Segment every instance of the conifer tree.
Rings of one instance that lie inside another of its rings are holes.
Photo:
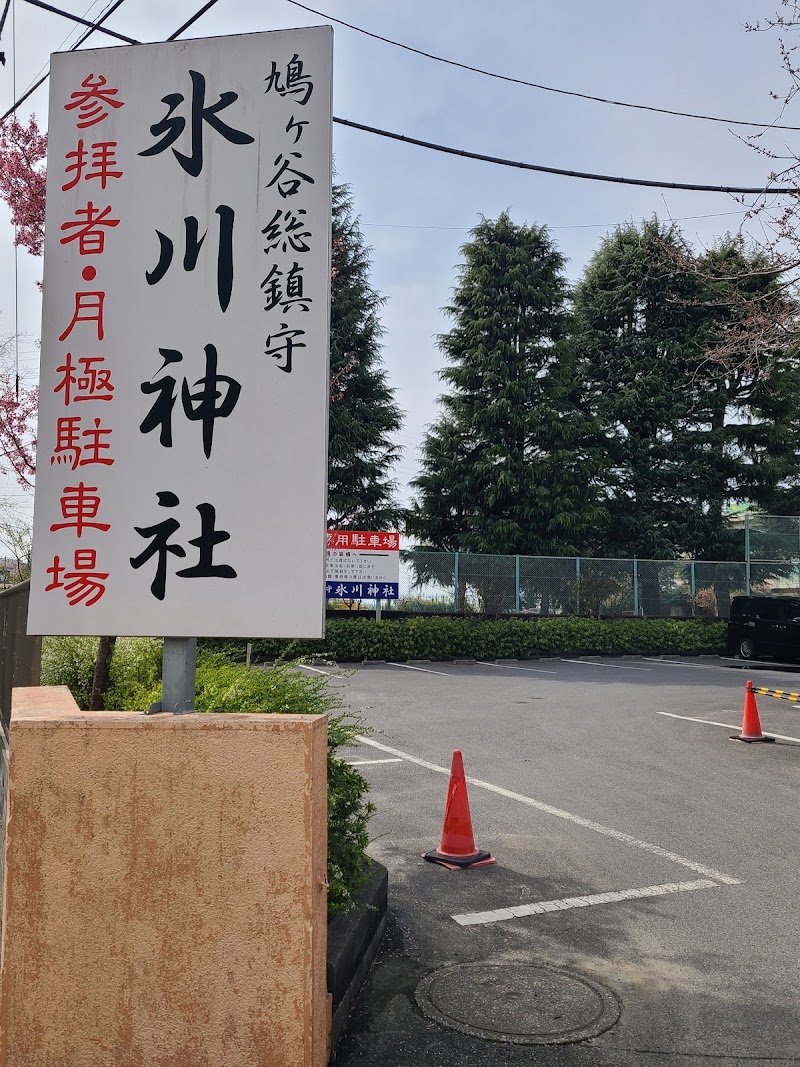
[[[674,226],[664,227],[655,220],[619,228],[605,240],[588,266],[575,294],[577,370],[586,384],[593,411],[603,427],[605,461],[603,482],[610,522],[595,547],[597,553],[654,559],[687,556],[711,561],[742,558],[742,537],[726,520],[726,507],[733,501],[748,501],[768,510],[793,510],[800,502],[800,415],[797,411],[800,365],[795,349],[772,342],[752,350],[752,309],[757,305],[759,317],[780,320],[792,314],[789,297],[769,254],[746,249],[740,238],[726,237],[705,254],[697,255]]]
[[[333,225],[331,323],[331,397],[329,435],[329,525],[336,528],[389,529],[396,527],[401,513],[395,498],[395,486],[391,474],[400,450],[391,437],[401,426],[401,414],[382,363],[380,340],[383,332],[378,315],[384,299],[371,287],[369,254],[354,210],[350,187],[336,183],[333,192]]]
[[[572,366],[564,261],[545,228],[515,224],[505,212],[496,221],[482,219],[463,248],[464,259],[451,305],[446,310],[455,323],[438,341],[448,363],[439,375],[449,390],[440,398],[441,414],[424,438],[421,474],[412,482],[418,494],[407,523],[423,544],[437,549],[499,554],[564,555],[577,554],[603,517],[592,490],[595,462],[591,422],[584,413]]]

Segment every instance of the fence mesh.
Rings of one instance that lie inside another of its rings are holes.
[[[754,561],[798,561],[800,557],[800,516],[773,516],[748,513],[745,526],[749,551],[749,560]]]
[[[653,560],[523,556],[405,550],[401,553],[400,600],[383,604],[383,611],[536,616],[576,615],[600,617],[727,618],[732,597],[749,592],[800,597],[800,516],[769,516],[747,512],[732,519],[742,536],[743,561]]]
[[[748,565],[744,562],[673,560],[650,560],[488,555],[407,550],[402,553],[399,601],[384,603],[384,611],[555,616],[710,618],[728,617],[731,597],[748,592]],[[749,567],[751,591],[800,596],[800,559],[790,560],[752,561]]]

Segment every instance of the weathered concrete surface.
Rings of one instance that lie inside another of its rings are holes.
[[[64,691],[17,692],[12,719],[0,1030],[0,1065],[12,1067],[321,1067],[327,1057],[326,933],[326,724],[324,716],[80,713]]]

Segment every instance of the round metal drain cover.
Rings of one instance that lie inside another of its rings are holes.
[[[489,1040],[523,1044],[557,1044],[581,1041],[599,1034],[611,1027],[620,1017],[620,1005],[614,994],[594,981],[569,971],[542,964],[510,964],[492,962],[455,965],[429,974],[420,982],[416,992],[417,1003],[425,1015],[444,1026]]]

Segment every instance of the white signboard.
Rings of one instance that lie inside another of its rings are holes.
[[[205,636],[321,636],[324,626],[324,539],[326,513],[330,275],[332,31],[326,27],[66,53],[52,56],[43,315],[33,569],[28,632],[42,634]]]
[[[326,597],[338,599],[371,599],[382,600],[399,599],[399,556],[400,538],[397,532],[332,531],[327,532]]]

